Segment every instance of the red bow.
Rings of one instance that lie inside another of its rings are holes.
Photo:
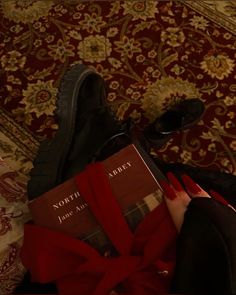
[[[24,242],[21,253],[22,260],[26,268],[30,270],[33,280],[43,283],[55,281],[60,294],[102,295],[113,294],[112,290],[119,290],[119,294],[149,295],[167,293],[174,266],[175,241],[177,233],[164,202],[153,211],[149,213],[139,225],[134,234],[130,230],[112,193],[109,183],[101,164],[96,163],[91,165],[83,172],[76,176],[76,182],[80,192],[108,236],[121,256],[108,258],[101,256],[97,251],[87,244],[70,236],[38,226],[27,224],[25,228]]]

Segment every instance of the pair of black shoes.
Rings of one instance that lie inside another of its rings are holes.
[[[204,104],[198,99],[192,99],[184,101],[173,107],[145,129],[143,135],[134,131],[131,124],[118,122],[106,104],[106,89],[104,80],[93,70],[83,65],[76,65],[68,71],[60,87],[58,107],[59,130],[53,139],[42,143],[34,163],[34,167],[31,172],[31,178],[28,184],[28,192],[30,200],[51,189],[84,169],[87,164],[93,161],[102,160],[135,140],[139,141],[146,149],[150,145],[160,147],[176,132],[190,127],[199,120],[204,111]],[[204,292],[205,283],[210,276],[209,286],[207,292],[223,289],[236,292],[235,279],[235,270],[229,271],[231,278],[226,279],[221,266],[225,271],[225,265],[236,265],[231,263],[233,253],[225,238],[225,243],[219,245],[219,252],[224,256],[219,258],[218,269],[216,270],[217,263],[209,265],[207,258],[209,247],[213,246],[211,242],[211,233],[207,240],[202,240],[201,248],[196,249],[196,243],[192,245],[188,244],[188,238],[192,228],[186,227],[179,242],[185,248],[184,252],[180,250],[177,259],[177,266],[172,287],[172,293],[193,293]],[[196,239],[202,239],[200,229],[204,227],[202,216],[196,213],[194,225],[197,234]],[[47,292],[53,292],[55,285],[40,286]],[[215,242],[221,238],[212,233]],[[197,282],[198,276],[200,281],[191,287],[191,281]],[[196,218],[201,218],[201,224],[197,222]],[[218,280],[222,276],[223,281]],[[216,233],[220,236],[220,231]],[[217,280],[213,280],[215,275]],[[182,287],[186,283],[186,288]],[[198,261],[202,262],[196,265]]]
[[[147,149],[150,144],[159,147],[165,143],[175,132],[189,127],[194,124],[199,120],[204,111],[204,106],[200,99],[195,99],[187,100],[173,107],[144,130],[143,134],[136,132],[129,120],[124,123],[118,122],[109,108],[106,103],[106,88],[104,80],[92,69],[84,65],[76,65],[69,70],[65,76],[61,85],[59,93],[57,115],[59,122],[59,129],[54,138],[43,142],[40,147],[31,172],[31,179],[28,185],[28,191],[29,199],[35,198],[83,170],[88,163],[97,160],[102,160],[131,142],[137,140]]]

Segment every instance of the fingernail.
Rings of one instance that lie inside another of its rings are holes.
[[[202,190],[199,186],[199,185],[194,182],[188,175],[182,175],[181,177],[188,191],[193,194],[199,194]]]
[[[179,192],[183,191],[183,187],[182,186],[178,180],[172,172],[168,172],[167,175],[168,179],[175,189],[175,190]]]
[[[216,200],[222,204],[228,206],[229,204],[219,193],[214,191],[215,190],[210,190],[210,195]]]
[[[163,180],[160,180],[159,182],[161,186],[162,187],[165,194],[168,199],[173,200],[177,197],[176,193],[174,191],[168,183]]]

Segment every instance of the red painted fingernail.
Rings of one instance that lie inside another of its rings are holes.
[[[210,190],[210,195],[216,200],[222,204],[228,206],[229,204],[219,193],[214,191],[215,190]]]
[[[168,199],[173,200],[177,197],[176,193],[174,191],[168,183],[163,180],[160,180],[159,182],[164,191],[165,194]]]
[[[172,172],[168,172],[167,175],[168,179],[173,186],[176,191],[180,192],[184,190],[182,186],[178,180]]]
[[[198,185],[198,184],[193,181],[188,175],[182,175],[181,177],[188,191],[193,194],[199,194],[202,190]]]

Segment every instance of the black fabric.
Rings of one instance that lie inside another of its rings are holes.
[[[236,294],[236,237],[235,233],[236,227],[236,215],[234,211],[226,206],[222,205],[216,201],[206,198],[196,198],[191,201],[185,215],[184,222],[177,240],[177,259],[174,277],[172,282],[171,293],[205,294]]]
[[[39,283],[35,283],[31,282],[30,274],[28,271],[25,275],[23,280],[19,286],[15,289],[14,294],[58,294],[57,288],[55,284],[53,283],[43,284]]]

